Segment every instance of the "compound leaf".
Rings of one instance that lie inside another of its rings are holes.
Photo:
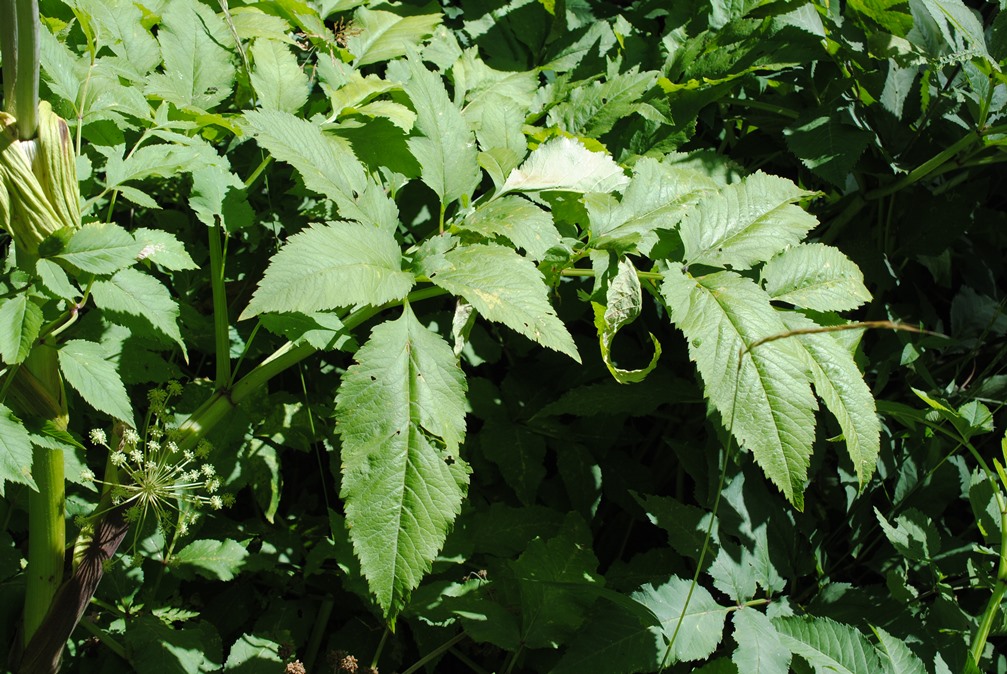
[[[351,540],[372,593],[389,621],[394,619],[437,555],[460,509],[470,470],[457,454],[465,429],[465,378],[448,343],[419,323],[407,304],[401,318],[375,326],[368,342],[356,353],[356,361],[345,373],[336,401],[337,428],[342,440],[342,493]]]
[[[81,340],[72,340],[62,345],[59,350],[58,357],[60,369],[67,383],[80,393],[82,398],[96,409],[134,426],[132,407],[124,385],[115,367],[106,357],[104,348],[97,343]]]
[[[767,291],[773,299],[786,302],[799,307],[823,312],[855,309],[871,299],[870,293],[864,285],[863,275],[857,265],[836,248],[820,243],[798,245],[788,249],[772,258],[762,269],[762,278]]]
[[[814,669],[817,674],[857,674],[882,671],[881,663],[876,651],[863,634],[854,628],[823,617],[800,617],[793,616],[777,618],[773,621],[784,647],[805,659]]]

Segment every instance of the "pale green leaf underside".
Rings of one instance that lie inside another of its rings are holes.
[[[0,358],[6,365],[13,365],[23,362],[28,355],[40,331],[43,320],[43,310],[24,294],[19,294],[7,300],[0,300]]]
[[[73,340],[61,345],[58,356],[60,368],[66,382],[76,390],[84,400],[96,409],[124,422],[131,426],[135,426],[131,404],[121,379],[114,365],[105,358],[105,351],[99,344],[81,340]]]
[[[789,303],[795,306],[822,312],[853,310],[871,299],[871,294],[864,285],[863,275],[859,268],[838,249],[824,244],[813,243],[794,246],[773,257],[762,269],[762,278],[768,293],[773,299]]]
[[[392,235],[374,227],[353,222],[333,222],[323,225],[316,224],[292,236],[271,261],[250,303],[240,317],[246,318],[265,312],[299,312],[308,313],[361,304],[378,305],[405,297],[412,285],[413,277],[402,270],[400,248]]]
[[[855,469],[861,488],[867,484],[875,470],[880,447],[880,423],[877,414],[875,401],[850,351],[834,334],[824,333],[794,335],[793,339],[801,345],[811,374],[816,392],[837,420],[843,433],[847,451]],[[814,329],[818,326],[812,321],[795,312],[781,312],[787,327],[792,330]]]
[[[558,190],[578,192],[605,192],[620,191],[628,185],[630,181],[621,168],[610,156],[588,150],[580,141],[565,137],[559,137],[546,142],[536,148],[522,165],[509,174],[500,192]]]
[[[0,404],[0,496],[4,496],[4,486],[6,481],[28,485],[33,489],[38,489],[31,476],[32,458],[32,448],[29,434],[27,430],[10,409]]]
[[[883,671],[876,650],[859,631],[854,628],[823,617],[786,617],[773,620],[783,645],[793,653],[801,656],[812,666],[817,674],[860,674]]]
[[[747,269],[770,258],[787,247],[798,243],[818,222],[814,217],[792,203],[811,194],[801,189],[786,179],[757,172],[737,183],[725,186],[718,193],[707,196],[681,221],[680,228],[687,263],[739,269]]]
[[[96,305],[105,311],[124,314],[135,317],[150,324],[160,333],[168,337],[184,350],[185,346],[178,324],[179,308],[167,288],[152,276],[133,268],[127,268],[116,273],[111,278],[95,281],[92,287],[92,292]]]
[[[530,261],[509,248],[497,245],[476,244],[455,249],[447,253],[426,258],[423,263],[423,271],[434,284],[464,298],[489,320],[499,322],[542,345],[568,355],[580,362],[575,343],[548,300],[548,290],[541,273]]]
[[[803,492],[814,436],[816,403],[802,365],[802,355],[797,345],[783,339],[766,343],[740,357],[742,350],[759,339],[786,332],[787,327],[770,304],[768,295],[752,281],[731,272],[721,272],[697,278],[687,275],[680,265],[673,264],[665,274],[662,293],[671,312],[672,321],[682,330],[688,340],[690,357],[695,362],[705,384],[705,393],[741,446],[750,449],[765,473],[798,508],[803,507]]]
[[[419,323],[407,304],[401,317],[375,327],[368,342],[356,353],[356,361],[345,374],[336,399],[337,429],[342,439],[342,491],[351,538],[365,577],[386,617],[393,618],[428,571],[459,511],[468,481],[468,467],[456,454],[465,432],[465,378],[448,343]]]

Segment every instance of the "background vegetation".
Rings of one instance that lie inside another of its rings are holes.
[[[130,528],[63,654],[65,672],[347,671],[526,672],[1007,672],[1007,526],[1003,407],[1007,321],[1003,311],[1007,21],[999,4],[956,0],[629,2],[542,0],[383,3],[356,1],[42,0],[41,95],[67,123],[77,156],[83,223],[51,234],[30,256],[16,235],[9,242],[0,313],[4,380],[0,427],[0,625],[13,668],[20,657],[29,499],[42,450],[65,457],[67,540],[81,549],[114,513]],[[50,351],[66,384],[69,415],[63,431],[32,416],[16,381]]]

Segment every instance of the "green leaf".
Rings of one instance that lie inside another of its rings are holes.
[[[194,573],[211,580],[230,581],[239,573],[249,554],[243,545],[231,539],[217,540],[200,539],[190,543],[169,558],[169,565],[183,577],[190,576]]]
[[[270,639],[252,634],[245,633],[231,646],[227,660],[224,665],[224,671],[239,674],[272,674],[282,669],[283,661],[278,654],[282,645]]]
[[[342,439],[342,495],[351,538],[364,575],[386,618],[392,620],[402,608],[408,596],[429,569],[459,511],[468,480],[468,465],[457,455],[465,430],[465,378],[447,342],[422,326],[407,304],[400,319],[375,326],[368,342],[357,351],[355,362],[345,373],[336,400],[337,429]]]
[[[624,250],[634,247],[646,255],[657,241],[657,230],[674,228],[704,195],[717,189],[717,183],[707,175],[693,169],[659,162],[651,158],[642,158],[633,166],[633,176],[621,201],[591,200],[585,203],[590,217],[591,247]]]
[[[650,628],[650,632],[658,639],[658,643],[670,644],[664,666],[677,662],[702,660],[712,654],[722,640],[725,618],[729,610],[716,603],[709,591],[701,585],[695,585],[689,580],[673,577],[667,583],[657,586],[651,584],[645,585],[632,594],[632,598],[650,609],[660,621],[660,628]]]
[[[880,659],[875,649],[859,631],[854,628],[823,617],[793,617],[774,618],[773,622],[781,639],[782,645],[796,655],[800,655],[812,666],[817,674],[859,674],[882,671]]]
[[[393,202],[384,194],[383,188],[367,177],[363,167],[354,155],[349,142],[332,134],[325,133],[321,128],[292,114],[278,111],[245,111],[244,118],[257,142],[275,158],[291,164],[301,176],[307,188],[322,195],[336,203],[344,217],[375,225],[392,233],[397,226],[397,212]]]
[[[877,649],[883,662],[888,666],[884,667],[886,674],[926,674],[927,670],[921,659],[914,654],[903,641],[895,637],[879,627],[871,626],[879,641]]]
[[[408,79],[403,85],[417,113],[415,128],[423,136],[410,138],[408,142],[409,149],[421,166],[421,179],[440,197],[441,207],[462,198],[464,205],[478,185],[482,175],[478,165],[475,139],[460,112],[450,99],[440,76],[427,70],[420,59],[413,54],[402,68],[407,69]],[[389,77],[394,77],[391,67]]]
[[[156,40],[143,25],[141,11],[136,4],[128,0],[79,0],[74,4],[87,13],[93,26],[96,30],[98,42],[115,53],[114,64],[116,71],[122,73],[133,83],[141,84],[145,82],[148,74],[161,63],[160,49]]]
[[[960,0],[921,0],[920,4],[924,7],[936,23],[947,45],[954,51],[972,50],[980,55],[999,72],[999,66],[987,50],[982,22],[973,14],[972,10]]]
[[[139,193],[142,199],[152,201],[149,196],[138,190],[130,188],[122,183],[154,177],[167,178],[175,178],[179,172],[191,173],[208,166],[221,166],[223,161],[212,147],[198,137],[192,138],[173,133],[161,132],[157,134],[169,142],[144,145],[126,155],[123,145],[103,149],[98,145],[96,149],[103,152],[108,158],[106,165],[106,187],[117,189],[132,200],[136,201],[136,197],[128,195]],[[155,208],[160,206],[153,202]]]
[[[506,482],[513,490],[522,504],[531,505],[535,503],[538,490],[546,475],[545,459],[546,455],[546,443],[544,437],[509,420],[505,421],[489,420],[480,434],[480,446],[485,457],[498,466]]]
[[[232,232],[253,223],[254,214],[248,203],[248,196],[244,185],[240,179],[230,171],[220,166],[210,166],[193,172],[193,185],[189,200],[189,205],[199,220],[208,226],[222,226],[226,232]]]
[[[862,489],[868,483],[875,470],[880,449],[881,427],[873,395],[864,380],[850,349],[842,343],[835,333],[800,334],[794,337],[802,348],[806,363],[811,373],[816,392],[839,423],[848,453]],[[782,316],[789,330],[812,330],[820,326],[797,313],[785,312]]]
[[[742,356],[742,351],[759,339],[787,332],[787,327],[770,304],[768,295],[752,281],[732,272],[721,272],[696,278],[689,276],[679,264],[669,264],[661,290],[671,313],[671,319],[683,332],[688,340],[690,358],[696,363],[705,384],[705,394],[742,447],[749,448],[765,473],[797,508],[803,507],[803,493],[814,435],[816,404],[803,368],[803,357],[798,346],[785,339],[765,343]]]
[[[885,535],[899,553],[908,559],[913,561],[930,562],[941,550],[941,537],[930,517],[914,508],[908,508],[896,518],[896,527],[892,525],[876,507],[874,512]]]
[[[164,61],[164,72],[151,75],[148,80],[147,95],[163,99],[182,107],[210,110],[227,98],[234,83],[235,69],[232,64],[232,52],[223,45],[233,45],[233,39],[224,21],[206,5],[190,0],[174,0],[165,6],[158,29],[158,37]]]
[[[200,621],[195,624],[189,624],[179,629],[174,629],[154,616],[140,615],[125,622],[125,638],[126,652],[130,663],[137,674],[196,674],[219,671],[223,663],[221,639],[215,628],[208,622]]]
[[[135,263],[142,247],[127,231],[116,225],[108,223],[89,223],[74,232],[61,252],[53,256],[67,262],[82,271],[100,275],[112,274]]]
[[[905,0],[850,0],[849,7],[856,12],[868,17],[891,34],[900,37],[905,37],[913,25],[913,19],[908,11],[897,11],[900,6],[904,9],[909,9]]]
[[[407,46],[418,47],[425,38],[429,37],[441,22],[442,14],[428,14],[409,16],[400,16],[391,12],[379,10],[372,10],[362,7],[355,11],[352,24],[354,31],[346,40],[346,49],[355,56],[354,63],[355,68],[389,60],[407,55]]]
[[[685,217],[680,225],[686,263],[746,269],[766,260],[787,247],[796,244],[817,224],[818,220],[791,202],[812,195],[785,179],[758,172],[734,184],[723,187],[717,195],[710,195]]]
[[[849,115],[840,110],[823,116],[820,110],[814,110],[784,130],[787,146],[801,161],[804,165],[837,187],[844,188],[851,171],[875,136],[872,132],[861,129],[844,120]]]
[[[630,181],[621,168],[608,155],[588,150],[580,141],[566,137],[557,137],[537,147],[522,165],[510,173],[499,194],[514,191],[528,191],[559,190],[577,192],[605,192],[620,191],[628,185]]]
[[[259,38],[255,40],[250,50],[252,58],[251,83],[256,95],[257,102],[264,109],[296,113],[307,101],[310,85],[309,80],[288,45],[279,41]]]
[[[130,426],[134,426],[132,406],[124,386],[114,365],[106,359],[104,348],[99,344],[82,340],[71,340],[61,346],[58,353],[59,365],[65,379],[81,396],[84,400],[96,409],[124,422]]]
[[[72,284],[63,268],[51,260],[39,258],[35,265],[38,278],[44,292],[58,299],[70,299],[82,296],[81,292]]]
[[[31,475],[32,459],[32,446],[29,432],[11,410],[0,403],[0,496],[4,496],[5,481],[27,485],[34,490],[38,489]]]
[[[163,268],[175,271],[191,270],[199,268],[189,255],[182,243],[169,232],[145,228],[138,228],[133,231],[133,236],[138,244],[142,246],[137,256],[140,260],[148,260]]]
[[[175,342],[184,352],[186,348],[178,325],[179,308],[169,291],[155,277],[133,268],[128,268],[118,272],[109,279],[97,280],[92,286],[92,292],[96,305],[104,311],[114,314],[124,314],[151,325],[157,332],[166,336]]]
[[[574,341],[548,301],[548,290],[541,273],[531,262],[511,249],[496,245],[477,244],[458,248],[443,254],[430,255],[421,261],[421,271],[436,285],[464,298],[489,320],[500,322],[542,345],[568,355],[576,361],[581,362]]]
[[[267,313],[259,315],[263,325],[272,332],[285,337],[296,344],[307,343],[318,350],[344,350],[353,351],[357,348],[356,343],[346,329],[339,317],[333,312],[318,312],[307,314],[294,312],[278,314]]]
[[[360,304],[379,305],[404,298],[412,286],[412,275],[401,270],[401,252],[393,236],[372,226],[351,222],[332,222],[324,225],[314,225],[292,236],[272,259],[248,306],[241,315],[242,319],[267,311],[308,313]]]
[[[479,206],[461,221],[455,224],[453,228],[475,232],[487,237],[504,237],[516,247],[524,249],[530,258],[542,261],[550,248],[560,244],[561,237],[555,226],[549,213],[524,198],[514,195],[509,195]]]
[[[738,671],[747,674],[786,674],[790,671],[791,653],[782,643],[779,635],[770,619],[764,614],[752,608],[743,608],[733,614],[732,621],[734,629],[733,638],[738,645],[731,659],[737,665]]]
[[[659,669],[667,649],[664,639],[656,636],[658,620],[655,616],[652,621],[642,622],[636,613],[619,606],[598,603],[577,635],[572,641],[556,667],[550,670],[554,674],[581,674],[588,672],[595,674],[635,674],[639,672],[651,672]]]
[[[857,265],[836,248],[820,243],[796,245],[773,257],[762,269],[762,279],[768,293],[775,300],[787,302],[795,306],[822,312],[853,310],[872,298],[864,284],[863,275]]]
[[[592,550],[590,532],[580,516],[570,513],[558,535],[546,541],[541,539],[533,540],[522,555],[510,565],[519,583],[521,596],[521,640],[528,648],[555,648],[566,641],[583,623],[585,613],[597,597],[590,591],[592,586],[601,585],[604,579],[596,573],[598,562]]]
[[[643,369],[629,370],[616,367],[611,358],[611,347],[615,336],[621,328],[633,322],[639,315],[642,303],[642,290],[635,267],[627,257],[618,261],[618,270],[614,278],[610,280],[606,295],[606,307],[592,302],[595,314],[595,325],[598,332],[601,353],[606,366],[617,382],[624,384],[641,382],[655,368],[661,353],[661,347],[656,337],[649,334],[655,349],[651,362]]]
[[[20,293],[9,299],[0,301],[0,358],[6,365],[15,365],[25,360],[39,334],[43,319],[43,310],[24,293]]]
[[[638,72],[638,65],[628,71],[609,78],[602,82],[597,81],[573,89],[567,99],[550,110],[548,118],[549,125],[558,127],[567,132],[592,138],[597,138],[611,130],[616,123],[630,116],[639,110],[639,99],[658,82],[659,71]]]

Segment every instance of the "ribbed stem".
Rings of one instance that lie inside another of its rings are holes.
[[[29,516],[29,530],[27,580],[24,616],[24,645],[28,643],[44,619],[62,580],[64,561],[65,539],[65,520],[64,460],[61,450],[35,447],[33,455],[33,476],[39,491],[31,491],[28,498]]]
[[[37,0],[3,0],[0,4],[0,45],[2,49],[4,90],[4,109],[17,119],[18,137],[24,140],[34,138],[38,124],[39,65],[40,61],[38,32],[40,27]]]

